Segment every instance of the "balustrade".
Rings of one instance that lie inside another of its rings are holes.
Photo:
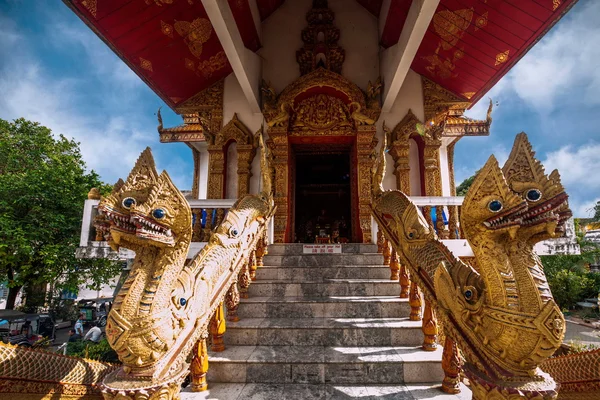
[[[416,282],[411,280],[406,266],[401,264],[395,250],[391,246],[382,229],[378,229],[377,239],[378,251],[384,256],[384,265],[389,265],[392,273],[392,279],[399,279],[400,289],[400,298],[407,298],[410,306],[410,320],[422,320],[422,329],[424,336],[422,347],[425,351],[435,351],[439,345],[438,324],[435,310],[429,301],[423,301],[422,296]],[[463,197],[412,197],[411,199],[420,209],[429,225],[456,256],[466,258],[472,256],[472,251],[464,239],[459,222],[460,209]],[[460,360],[457,347],[453,340],[448,337],[442,337],[444,344],[442,364],[445,376],[442,387],[443,391],[449,393],[460,393]]]

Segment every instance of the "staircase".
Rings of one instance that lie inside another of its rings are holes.
[[[303,254],[302,244],[270,245],[268,255],[263,258],[265,266],[258,269],[257,278],[249,287],[249,298],[241,300],[238,311],[240,322],[228,322],[225,337],[226,350],[218,353],[209,352],[208,392],[191,394],[189,388],[182,393],[182,399],[368,399],[459,398],[455,396],[445,396],[437,388],[444,377],[441,365],[441,348],[433,352],[421,351],[422,342],[421,321],[410,321],[408,300],[399,298],[399,282],[390,280],[390,268],[383,265],[383,259],[373,244],[344,244],[341,254]]]

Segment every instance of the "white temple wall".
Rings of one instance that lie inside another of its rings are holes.
[[[409,139],[409,165],[410,169],[409,173],[410,185],[410,196],[421,196],[422,192],[421,175],[419,147],[417,143],[414,139]]]
[[[383,121],[391,131],[401,121],[408,112],[409,108],[419,118],[423,119],[424,111],[421,76],[410,69],[402,87],[390,111],[391,112],[381,114],[376,124],[377,128],[378,150],[383,140]],[[394,162],[392,156],[386,152],[386,170],[383,184],[385,190],[397,189],[396,180],[394,173]]]
[[[256,114],[252,112],[234,73],[225,78],[223,106],[223,124],[225,125],[232,119],[233,115],[237,113],[238,119],[246,125],[253,133],[259,130],[264,121],[262,114]],[[252,195],[258,193],[258,188],[260,176],[260,152],[258,151],[253,160],[251,168],[252,175],[250,179],[249,190]],[[234,196],[230,198],[237,198],[237,190]]]
[[[300,76],[299,66],[296,60],[296,50],[300,49],[304,44],[301,39],[301,31],[307,26],[306,15],[312,6],[312,0],[294,0],[285,2],[270,16],[262,23],[262,47],[258,52],[262,59],[263,71],[263,78],[279,93]],[[345,51],[345,60],[341,74],[358,85],[361,89],[366,90],[369,80],[374,81],[379,75],[379,53],[378,20],[357,2],[345,0],[329,0],[328,4],[330,9],[335,13],[334,25],[340,29],[340,39],[338,43]]]
[[[237,171],[238,167],[238,163],[237,142],[232,142],[227,146],[226,159],[227,164],[226,167],[226,187],[225,198],[229,198],[233,199],[238,197],[238,178]]]
[[[449,168],[447,146],[456,138],[442,138],[442,145],[440,149],[439,160],[440,170],[441,174],[442,196],[451,196],[451,188]]]

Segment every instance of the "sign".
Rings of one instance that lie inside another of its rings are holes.
[[[308,245],[303,245],[303,254],[331,254],[342,253],[342,244],[310,244]]]

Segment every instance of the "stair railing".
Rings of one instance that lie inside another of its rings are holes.
[[[406,266],[399,263],[398,255],[391,245],[390,241],[381,225],[376,213],[372,214],[378,225],[377,240],[378,252],[382,254],[384,259],[384,264],[390,267],[391,274],[390,279],[398,281],[400,286],[399,297],[408,299],[410,307],[410,313],[409,320],[414,321],[422,321],[422,330],[424,338],[421,348],[425,351],[435,351],[443,341],[442,367],[445,376],[441,388],[444,392],[454,394],[460,393],[460,359],[456,343],[449,337],[444,337],[439,327],[435,309],[429,301],[424,301],[416,281],[411,281],[409,272]],[[463,197],[411,197],[411,199],[420,209],[430,226],[443,241],[463,238],[459,223],[460,208],[462,203]]]
[[[263,258],[267,253],[269,223],[274,213],[274,208],[268,218],[259,226],[253,239],[250,243],[246,255],[230,271],[235,278],[229,286],[222,289],[226,291],[224,298],[221,292],[213,294],[213,300],[222,299],[211,318],[208,327],[208,335],[198,340],[193,349],[190,367],[191,386],[192,392],[201,392],[208,389],[207,374],[209,368],[208,351],[209,345],[212,352],[221,352],[225,350],[224,337],[226,333],[226,321],[237,323],[240,319],[237,312],[241,298],[248,298],[248,291],[252,281],[256,280],[256,270],[263,265]],[[211,239],[210,236],[218,227],[209,233],[209,243]]]

